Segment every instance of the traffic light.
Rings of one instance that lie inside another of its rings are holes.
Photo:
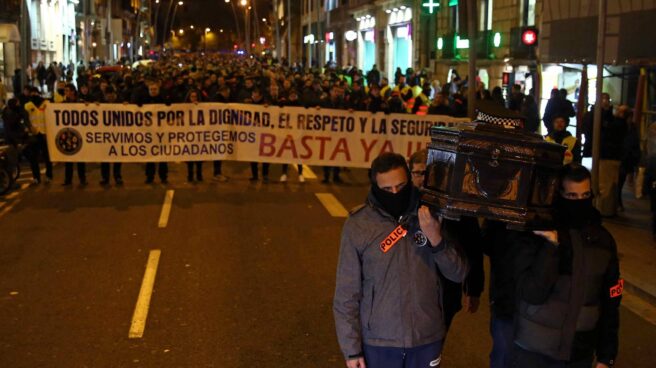
[[[521,41],[523,45],[531,47],[532,46],[537,46],[538,40],[538,32],[536,28],[534,27],[526,27],[522,30],[521,37]]]
[[[510,44],[511,48],[510,53],[512,58],[519,59],[536,59],[536,49],[538,45],[539,37],[539,30],[535,27],[517,27],[511,29],[511,40]]]

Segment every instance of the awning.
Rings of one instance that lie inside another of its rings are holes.
[[[16,24],[10,23],[0,23],[0,43],[16,42],[17,43],[21,42],[20,33]]]

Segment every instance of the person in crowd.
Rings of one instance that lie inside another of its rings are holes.
[[[378,69],[376,64],[374,64],[371,70],[367,72],[367,76],[366,77],[367,81],[367,85],[370,86],[373,84],[379,84],[380,82],[380,72]]]
[[[574,163],[564,166],[560,174],[560,192],[554,205],[556,213],[556,225],[552,231],[534,231],[534,235],[525,236],[515,256],[514,271],[517,284],[517,298],[514,327],[514,348],[511,367],[549,368],[554,367],[591,367],[595,360],[597,368],[608,368],[614,365],[618,350],[619,308],[623,289],[616,245],[612,235],[602,226],[599,212],[593,207],[590,172],[584,167]]]
[[[159,81],[154,80],[150,80],[146,83],[147,89],[147,94],[137,94],[137,105],[158,104],[168,104],[169,102],[161,94]],[[168,184],[168,162],[163,162],[155,163],[154,161],[146,163],[145,171],[146,179],[145,184],[153,184],[154,182],[155,175],[158,174],[162,184]]]
[[[251,93],[251,97],[248,103],[256,105],[264,105],[265,102],[263,94],[259,88],[254,88]],[[269,173],[270,163],[262,162],[262,180],[265,184],[269,183]],[[251,176],[250,181],[259,181],[258,168],[258,162],[251,162],[250,166],[251,168]]]
[[[503,96],[503,91],[501,87],[497,86],[492,89],[491,96],[492,100],[497,104],[504,107],[506,106],[505,100]]]
[[[203,165],[203,161],[189,161],[186,163],[187,167],[187,180],[190,184],[194,182],[194,170],[195,172],[195,179],[199,182],[203,182],[203,171],[202,167]],[[196,105],[201,102],[198,90],[192,89],[188,94],[185,101]]]
[[[348,109],[348,103],[344,97],[344,89],[338,85],[334,85],[330,92],[329,98],[325,100],[322,104],[322,108],[335,109]],[[342,180],[340,176],[341,168],[336,166],[323,166],[323,172],[324,176],[322,182],[322,183],[326,184],[330,182],[331,174],[333,182],[337,184],[342,183]]]
[[[617,117],[619,121],[626,120],[627,129],[623,143],[621,160],[620,161],[620,169],[618,185],[618,211],[624,211],[622,196],[623,187],[628,177],[630,183],[634,181],[634,174],[637,169],[641,159],[640,134],[639,129],[633,120],[633,116],[628,106],[622,105],[618,107]]]
[[[524,116],[525,120],[524,130],[533,133],[538,133],[540,130],[540,125],[539,108],[532,93],[525,96],[521,106],[520,113]]]
[[[122,172],[122,162],[115,162],[112,164],[106,162],[102,162],[100,166],[101,172],[101,178],[100,185],[105,186],[109,185],[110,181],[110,167],[112,168],[114,180],[117,186],[123,185]],[[104,90],[104,92],[100,101],[102,103],[109,104],[118,103],[118,95],[113,86],[107,86]]]
[[[546,141],[559,144],[566,146],[563,164],[568,164],[574,162],[581,163],[581,146],[579,141],[567,129],[567,122],[566,117],[559,116],[555,116],[551,125],[553,129],[550,134],[545,137]]]
[[[567,100],[567,91],[554,88],[551,92],[550,98],[547,103],[544,114],[542,119],[549,135],[553,129],[552,124],[555,116],[559,116],[565,118],[567,123],[569,124],[569,119],[575,116],[575,111],[571,102]]]
[[[468,270],[467,262],[450,230],[424,206],[419,206],[418,191],[412,184],[405,158],[395,153],[383,153],[371,163],[371,188],[365,204],[351,211],[343,229],[338,262],[333,310],[338,340],[347,368],[373,368],[393,366],[415,368],[439,365],[446,330],[442,307],[437,296],[441,294],[438,271],[453,282],[463,282]],[[413,287],[402,287],[411,282]]]
[[[470,268],[464,283],[451,281],[440,273],[440,281],[443,290],[442,299],[445,327],[449,328],[455,316],[463,307],[462,303],[463,293],[467,312],[475,314],[480,304],[480,296],[483,290],[484,282],[483,257],[481,232],[477,219],[470,217],[464,217],[455,222],[447,220],[443,220],[451,227],[457,231],[459,241],[467,258]],[[428,153],[425,148],[412,154],[408,160],[411,178],[414,187],[420,189],[424,188],[424,181],[427,176],[426,168]]]
[[[601,105],[602,113],[600,136],[599,184],[599,194],[595,199],[595,203],[596,207],[604,217],[611,217],[616,215],[619,206],[618,193],[620,168],[624,141],[626,134],[628,128],[624,117],[614,115],[609,93],[602,93]],[[592,144],[594,137],[594,111],[589,111],[584,117],[584,124],[583,129],[585,136],[584,157],[586,153],[592,154]]]
[[[48,101],[41,97],[37,88],[32,86],[31,95],[28,101],[22,105],[28,116],[27,125],[29,129],[28,151],[32,157],[31,166],[34,183],[41,183],[41,174],[39,166],[39,157],[43,157],[46,170],[45,175],[45,182],[50,183],[53,178],[53,166],[50,160],[47,144],[46,133],[45,112],[45,108]]]
[[[429,97],[431,93],[431,88],[429,83],[425,83],[423,86],[422,91],[415,99],[411,112],[412,114],[423,115],[427,115],[428,113],[429,107],[431,103]]]
[[[85,186],[87,185],[86,174],[86,162],[65,162],[65,177],[64,181],[63,186],[71,186],[73,179],[73,174],[74,166],[78,167],[77,168],[77,172],[80,185]],[[74,85],[69,83],[65,87],[65,99],[63,103],[78,103],[79,101],[77,97],[77,91]]]
[[[403,102],[407,104],[414,96],[413,92],[412,87],[406,84],[406,77],[402,75],[399,79],[399,83],[393,88],[392,92],[398,92],[400,97],[403,101]]]
[[[519,84],[514,84],[511,88],[511,94],[508,103],[508,107],[511,111],[521,112],[521,108],[524,101],[525,97],[524,93],[522,93],[522,86]]]
[[[428,114],[433,115],[445,115],[449,116],[452,115],[451,109],[449,108],[448,101],[448,92],[443,90],[435,95],[435,97],[430,105],[428,110]]]

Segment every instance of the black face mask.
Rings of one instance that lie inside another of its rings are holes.
[[[44,100],[41,96],[33,96],[32,95],[31,100],[36,106],[40,106],[41,104]]]
[[[590,223],[592,221],[594,214],[594,208],[592,198],[575,200],[566,199],[560,196],[558,196],[554,204],[558,220],[564,225],[571,228],[579,229]]]
[[[391,215],[396,219],[400,218],[408,208],[412,191],[412,182],[408,181],[406,185],[396,194],[388,192],[380,188],[375,184],[372,185],[372,191],[375,197],[379,202],[385,211]]]
[[[57,89],[57,92],[58,94],[63,96],[65,91],[64,89]]]

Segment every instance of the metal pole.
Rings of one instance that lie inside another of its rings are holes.
[[[168,24],[173,6],[173,5],[176,0],[170,0],[170,2],[169,7],[167,11],[167,15],[165,19],[163,30],[164,30],[162,42],[163,47],[166,42],[166,40],[168,36],[168,32],[169,26]]]
[[[178,7],[177,3],[174,7],[173,12],[170,23],[169,28],[170,26],[170,30],[173,30],[174,23],[177,10]]]
[[[158,21],[160,8],[159,1],[157,1],[156,4],[156,8],[154,20],[154,33],[153,31],[154,39],[154,44],[157,45],[159,44],[159,34],[158,29],[159,29],[158,25]]]
[[[251,55],[250,34],[250,16],[248,6],[249,8],[249,3],[248,1],[244,8],[245,12],[244,14],[245,18],[245,35],[246,51],[247,55]]]
[[[599,164],[600,154],[602,107],[601,102],[603,90],[603,74],[605,47],[606,7],[606,0],[598,0],[598,22],[597,45],[596,61],[597,61],[596,97],[594,114],[593,137],[593,148],[592,177],[593,193],[598,196],[600,187],[599,182]]]
[[[90,36],[89,23],[89,0],[83,0],[84,27],[84,31],[83,54],[83,60],[88,63],[89,61],[89,40]]]
[[[471,119],[475,119],[476,89],[477,85],[476,76],[476,56],[477,58],[476,49],[476,27],[478,22],[476,20],[476,0],[467,0],[468,23],[467,25],[468,29],[469,49],[468,72],[468,90],[467,103],[468,115]]]
[[[278,11],[278,0],[274,0],[274,8],[275,26],[276,38],[276,42],[274,50],[274,57],[279,59],[280,57],[278,49],[279,49],[281,45],[280,34],[279,22]]]
[[[240,29],[239,22],[235,8],[234,3],[230,2],[234,18],[236,30],[237,30],[237,39],[239,43],[241,39],[241,34]]]
[[[29,36],[28,38],[29,16],[27,8],[27,0],[23,0],[21,3],[21,17],[20,30],[21,34],[20,51],[20,60],[21,72],[20,76],[22,89],[27,85],[27,77],[28,55],[29,50],[28,41],[30,38]],[[22,91],[14,91],[14,96],[17,98]]]
[[[292,62],[291,57],[292,47],[291,43],[292,39],[291,35],[292,33],[291,12],[291,1],[287,0],[287,39],[288,53],[287,57],[290,67]]]

